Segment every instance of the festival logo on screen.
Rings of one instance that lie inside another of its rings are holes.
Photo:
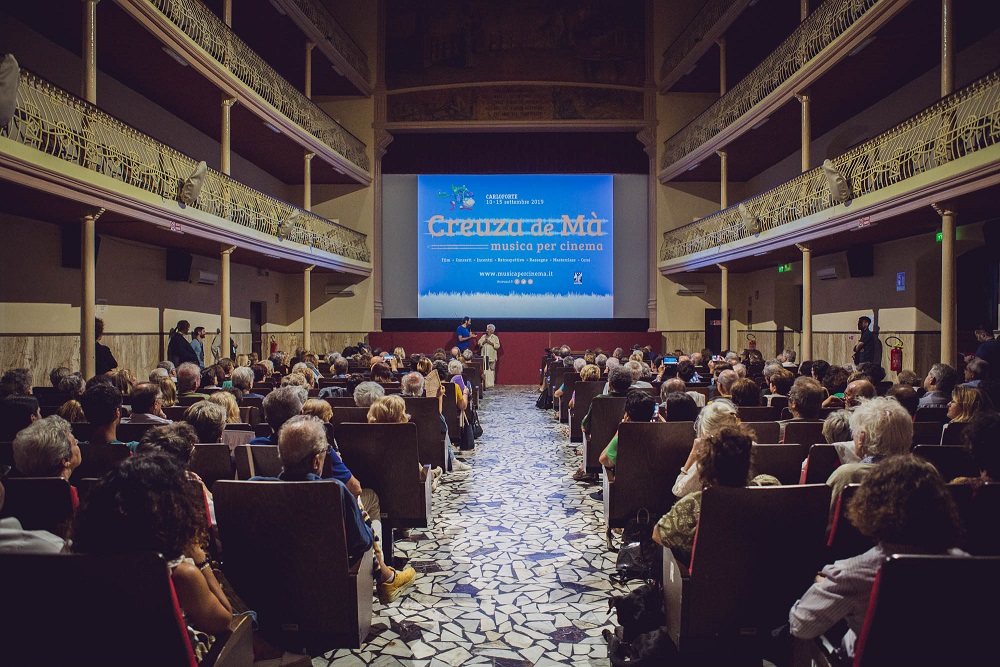
[[[611,175],[437,175],[418,177],[418,317],[448,318],[466,314],[474,317],[577,318],[613,318],[613,192]]]
[[[473,196],[473,192],[463,185],[458,186],[452,185],[450,194],[444,191],[439,191],[436,195],[440,198],[450,199],[450,205],[449,210],[472,210],[475,203]]]

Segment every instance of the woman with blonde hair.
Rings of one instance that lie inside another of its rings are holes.
[[[326,400],[315,398],[311,398],[304,403],[302,409],[302,414],[308,415],[316,417],[325,423],[329,423],[332,418],[332,406]]]
[[[238,354],[235,359],[234,366],[239,367],[250,366],[250,357],[246,354]]]
[[[956,385],[952,392],[952,399],[948,404],[947,416],[951,423],[958,423],[969,422],[975,414],[981,410],[983,403],[980,391],[976,388],[964,385]]]
[[[163,396],[162,407],[171,407],[176,405],[178,401],[176,385],[174,381],[169,376],[164,378],[163,378],[157,383]]]
[[[726,399],[716,399],[701,409],[699,415],[694,424],[696,436],[687,460],[678,475],[672,488],[672,492],[676,497],[680,498],[703,488],[703,482],[698,462],[703,455],[707,440],[723,428],[729,426],[739,426],[738,408],[730,401]]]
[[[405,423],[409,420],[409,416],[406,412],[406,405],[404,400],[401,396],[394,394],[376,399],[369,408],[367,420],[371,424],[384,424]],[[443,471],[441,467],[433,469],[432,488],[436,488]],[[427,469],[418,464],[419,473],[421,482],[425,482]]]
[[[71,399],[63,403],[57,412],[58,416],[71,423],[84,423],[88,421],[79,401],[75,399]]]
[[[405,350],[402,346],[398,346],[393,349],[393,354],[400,363],[406,360],[406,355]]]
[[[241,423],[241,417],[238,404],[233,394],[228,391],[218,391],[212,393],[207,400],[223,407],[226,413],[226,423],[230,424]]]
[[[136,378],[134,373],[129,369],[125,368],[121,368],[114,372],[112,379],[115,387],[119,389],[123,397],[129,397],[136,382]]]

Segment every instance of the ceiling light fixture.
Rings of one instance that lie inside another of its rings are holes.
[[[183,57],[173,50],[168,47],[162,46],[162,51],[172,59],[182,66],[186,67],[190,65]]]

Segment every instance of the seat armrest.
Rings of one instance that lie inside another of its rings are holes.
[[[608,473],[607,469],[602,466],[602,473],[603,509],[605,522],[607,528],[611,528],[610,515],[610,502],[612,490],[614,485],[609,479]]]
[[[687,569],[676,558],[671,550],[666,547],[661,547],[663,551],[663,570],[662,574],[664,601],[664,608],[668,633],[675,645],[679,647],[682,627],[682,615],[684,586],[687,579]]]
[[[211,648],[199,665],[203,667],[242,667],[253,663],[253,640],[252,621],[249,615],[234,616],[227,631],[216,636]]]
[[[424,499],[424,512],[426,519],[426,526],[430,528],[432,519],[432,492],[433,472],[430,464],[423,465],[425,472],[423,486],[424,491],[423,495]]]

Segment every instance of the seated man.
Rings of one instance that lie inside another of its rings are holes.
[[[782,420],[778,422],[781,427],[780,436],[783,442],[785,427],[790,421],[821,421],[818,419],[824,395],[824,391],[820,383],[813,379],[802,376],[796,379],[788,395],[788,408],[794,417],[790,420]]]
[[[624,364],[630,373],[633,381],[631,385],[632,389],[652,389],[652,384],[643,379],[644,368],[642,362],[633,359]]]
[[[844,407],[848,409],[856,408],[862,400],[873,398],[877,396],[877,391],[873,383],[866,379],[857,379],[848,383],[844,391],[842,400],[832,395],[823,402],[822,407]]]
[[[93,430],[88,441],[80,443],[84,463],[75,471],[74,480],[86,477],[100,477],[112,468],[118,462],[130,456],[138,442],[125,443],[117,439],[117,427],[121,418],[122,394],[118,389],[109,383],[92,381],[79,401]]]
[[[241,390],[243,398],[258,398],[262,399],[263,395],[252,392],[255,376],[253,369],[247,366],[242,366],[233,369],[231,380],[233,388]]]
[[[19,432],[13,442],[13,455],[15,468],[23,477],[60,477],[69,480],[75,470],[80,466],[82,459],[81,450],[68,422],[57,416],[53,415],[34,422]],[[74,506],[78,503],[75,487],[71,487]]]
[[[611,367],[608,376],[608,385],[609,393],[600,394],[598,397],[603,396],[615,396],[622,397],[627,396],[633,381],[631,372],[623,366]],[[581,423],[582,429],[585,433],[590,434],[590,425],[593,402],[587,412]]]
[[[270,392],[264,399],[262,405],[264,419],[273,432],[268,436],[255,438],[248,444],[255,445],[278,445],[278,433],[281,428],[288,420],[297,415],[301,414],[302,408],[305,401],[299,388],[288,386],[284,386]]]
[[[187,362],[181,364],[177,369],[177,388],[178,398],[192,396],[200,399],[208,397],[206,393],[199,393],[198,390],[202,381],[202,373],[200,367],[194,363]]]
[[[334,360],[332,367],[333,375],[331,376],[335,379],[345,379],[348,377],[349,363],[346,357],[341,356]]]
[[[729,369],[719,371],[716,386],[716,394],[711,398],[723,398],[730,399],[732,395],[732,386],[740,379],[738,374],[735,370]]]
[[[323,479],[320,475],[324,465],[324,460],[330,450],[321,420],[311,416],[299,415],[288,419],[281,430],[278,440],[278,449],[283,471],[275,478],[256,476],[249,481],[316,481],[336,484],[340,486],[349,559],[352,564],[374,545],[375,559],[374,570],[379,600],[383,604],[389,604],[411,585],[415,577],[415,571],[409,566],[400,571],[386,565],[371,526],[371,522],[357,500],[341,482],[335,479]]]
[[[172,421],[166,418],[162,409],[163,395],[159,385],[149,382],[144,382],[136,385],[133,389],[131,397],[131,404],[132,412],[130,416],[122,419],[120,423],[135,423],[168,424]]]
[[[898,401],[907,411],[913,417],[915,417],[919,402],[919,397],[915,389],[908,384],[898,383],[889,388],[885,396],[891,397]]]
[[[951,393],[960,378],[957,370],[947,364],[936,363],[931,368],[923,383],[926,393],[919,400],[919,408],[928,407],[946,407],[951,400]]]
[[[651,422],[656,414],[656,403],[653,397],[644,392],[632,390],[627,394],[625,405],[625,412],[621,422]],[[618,443],[618,433],[616,432],[607,446],[601,454],[599,458],[601,465],[605,466],[610,481],[614,482],[614,473],[613,469],[616,464]]]
[[[385,396],[385,390],[378,382],[366,381],[357,385],[353,393],[354,400],[357,407],[370,407],[376,400]]]
[[[771,400],[776,397],[787,398],[789,392],[795,380],[795,375],[790,371],[779,367],[774,369],[770,375],[765,372],[766,381],[769,393],[764,395],[766,403],[769,407],[772,405]]]

